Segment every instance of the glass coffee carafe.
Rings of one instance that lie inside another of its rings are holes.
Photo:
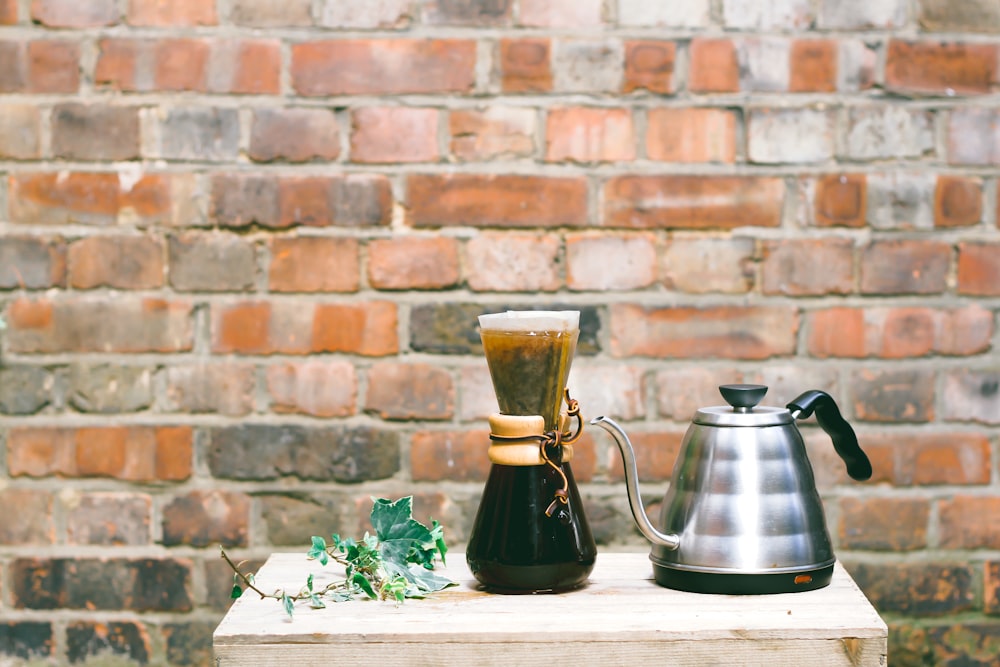
[[[583,428],[578,406],[565,388],[579,333],[579,313],[575,311],[511,311],[479,317],[483,346],[501,413],[490,416],[491,440],[489,455],[492,464],[467,547],[467,561],[474,576],[488,591],[518,593],[567,590],[583,584],[595,563],[596,549],[571,468],[572,444]],[[560,411],[565,399],[568,410]]]

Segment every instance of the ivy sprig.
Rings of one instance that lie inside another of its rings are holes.
[[[231,596],[238,599],[246,588],[253,591],[262,597],[279,600],[288,616],[292,618],[296,602],[307,601],[312,608],[325,608],[325,601],[340,602],[356,599],[393,600],[398,604],[409,598],[421,598],[457,583],[434,572],[435,562],[439,559],[444,565],[447,549],[443,535],[443,527],[435,520],[429,528],[412,517],[412,496],[393,501],[375,498],[370,518],[375,534],[366,533],[360,541],[334,534],[329,542],[322,536],[313,536],[307,556],[324,566],[333,561],[344,568],[345,576],[320,588],[316,588],[313,574],[309,574],[304,585],[294,595],[280,588],[268,594],[256,585],[253,574],[242,572],[243,563],[235,564],[222,548],[221,555],[234,572]]]

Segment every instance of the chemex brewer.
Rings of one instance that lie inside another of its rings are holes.
[[[583,424],[576,401],[570,398],[566,385],[579,334],[579,311],[509,311],[479,316],[481,338],[500,412],[489,417],[491,442],[488,453],[492,465],[468,542],[467,561],[474,576],[489,591],[512,593],[567,590],[583,584],[594,566],[596,549],[571,468],[574,441],[579,437]],[[562,411],[564,399],[568,409]]]

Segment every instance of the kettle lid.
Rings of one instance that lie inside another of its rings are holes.
[[[696,413],[693,423],[716,426],[758,427],[793,423],[792,413],[785,407],[757,406],[769,388],[763,385],[743,384],[729,384],[718,387],[720,392],[729,405],[701,408]]]

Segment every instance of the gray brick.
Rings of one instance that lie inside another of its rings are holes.
[[[236,159],[239,154],[239,118],[237,109],[188,108],[174,108],[163,113],[159,129],[160,135],[160,144],[154,157],[170,160],[227,161]]]

